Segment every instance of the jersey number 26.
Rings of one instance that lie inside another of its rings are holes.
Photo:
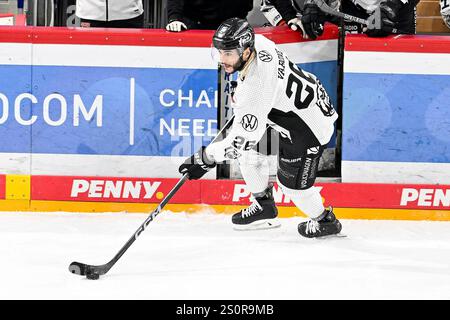
[[[315,86],[316,84],[315,80],[311,78],[304,74],[301,70],[297,69],[295,65],[289,60],[289,67],[292,72],[289,76],[287,81],[286,93],[289,99],[294,94],[293,87],[294,82],[296,84],[296,88],[294,100],[294,104],[297,109],[303,109],[308,108],[311,102],[313,101],[315,92],[313,87],[307,84],[309,83]],[[306,93],[306,97],[302,100],[302,95],[303,89]]]

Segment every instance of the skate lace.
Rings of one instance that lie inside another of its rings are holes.
[[[309,220],[306,225],[306,232],[307,234],[312,233],[317,233],[315,232],[319,231],[319,222],[315,221],[317,220]]]
[[[261,209],[260,205],[255,201],[256,202],[253,202],[251,206],[243,210],[241,214],[243,218],[249,217],[253,215],[259,210]]]

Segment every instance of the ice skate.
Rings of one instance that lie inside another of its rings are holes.
[[[342,228],[342,226],[338,219],[334,215],[332,207],[327,208],[324,212],[318,219],[310,219],[309,221],[303,222],[298,225],[298,232],[303,236],[309,238],[314,238],[327,236],[334,235],[338,235]]]
[[[264,196],[256,197],[253,202],[249,207],[242,210],[232,216],[232,222],[235,230],[257,230],[270,229],[278,227],[281,225],[279,219],[277,218],[278,212],[277,208],[275,204],[272,192],[272,186],[266,189]]]

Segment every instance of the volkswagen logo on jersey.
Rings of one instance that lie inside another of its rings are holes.
[[[264,62],[268,62],[272,61],[272,55],[268,52],[264,50],[260,51],[259,50],[258,55],[259,59]]]
[[[258,126],[258,122],[257,118],[253,115],[249,114],[244,115],[241,122],[243,129],[249,132],[252,132],[256,130]]]

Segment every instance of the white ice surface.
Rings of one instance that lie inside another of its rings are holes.
[[[230,216],[205,213],[190,215],[164,212],[158,216],[112,269],[95,282],[68,272],[68,265],[73,261],[101,265],[111,259],[145,219],[148,215],[119,213],[102,214],[62,213],[0,213],[0,299],[253,299],[297,299],[450,299],[450,222],[341,220],[346,238],[316,239],[302,239],[296,229],[301,218],[282,219],[282,228],[263,231],[234,231],[231,227]]]

